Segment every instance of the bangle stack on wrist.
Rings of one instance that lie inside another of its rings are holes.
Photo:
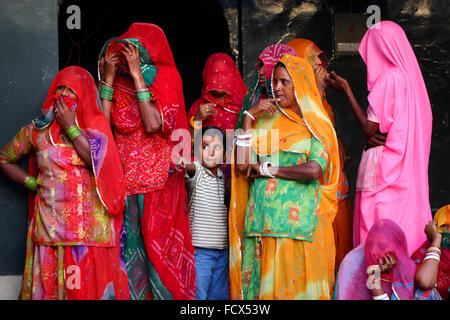
[[[383,294],[375,296],[373,296],[373,300],[390,300],[387,294],[385,293],[383,293]]]
[[[152,101],[150,92],[148,88],[143,88],[145,89],[137,89],[136,92],[137,97],[138,101]]]
[[[431,259],[437,261],[439,264],[440,260],[440,257],[441,251],[439,248],[435,247],[429,247],[427,251],[427,253],[423,261]]]
[[[37,187],[37,182],[36,178],[31,176],[27,176],[24,182],[25,187],[28,189],[32,191],[35,191]]]
[[[242,147],[251,147],[252,145],[252,134],[248,134],[244,135],[239,135],[237,136],[236,145]]]
[[[269,172],[268,168],[269,164],[271,166],[273,165],[269,162],[263,162],[265,163],[261,163],[260,167],[260,171],[261,175],[266,176],[271,178],[275,178],[275,176],[274,176]]]
[[[69,139],[73,141],[74,139],[82,134],[82,132],[78,126],[77,125],[73,125],[66,130],[65,131],[66,135],[70,138]]]
[[[102,80],[102,84],[100,92],[100,96],[102,99],[111,100],[109,101],[113,100],[114,90],[114,88],[106,82]]]

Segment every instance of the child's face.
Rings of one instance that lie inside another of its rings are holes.
[[[214,168],[223,163],[224,148],[223,144],[222,139],[216,136],[210,136],[204,135],[202,139],[202,165],[207,168],[210,169]]]

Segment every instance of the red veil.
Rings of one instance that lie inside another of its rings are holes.
[[[36,127],[42,129],[50,126],[50,137],[53,144],[58,143],[60,136],[60,126],[58,122],[54,120],[53,112],[55,91],[60,86],[66,86],[72,89],[77,95],[76,104],[77,102],[76,121],[78,125],[90,142],[93,171],[96,182],[96,190],[103,204],[112,215],[122,214],[125,207],[125,198],[126,194],[124,181],[124,177],[116,145],[107,119],[101,111],[95,82],[91,75],[83,68],[76,66],[70,66],[60,71],[56,76],[51,85],[49,90],[41,112],[41,119],[46,118],[38,125],[38,120],[33,121]],[[30,173],[34,174],[36,169],[34,157],[30,157]]]
[[[188,116],[189,119],[197,113],[201,105],[210,102],[217,105],[217,114],[203,121],[202,126],[215,126],[224,130],[229,129],[234,129],[247,89],[236,65],[230,56],[223,53],[215,53],[208,58],[203,69],[203,85],[201,97],[194,102],[189,111]],[[216,99],[210,92],[214,90],[222,90],[228,92],[223,102]]]
[[[196,287],[196,280],[194,258],[194,249],[191,242],[189,219],[187,212],[187,198],[185,190],[184,173],[174,170],[174,163],[171,157],[168,177],[163,188],[145,193],[144,198],[144,214],[142,218],[142,231],[148,256],[162,283],[172,295],[174,299],[195,299]],[[147,23],[133,23],[127,31],[118,38],[108,43],[112,50],[117,50],[121,39],[137,39],[148,52],[151,60],[151,66],[156,68],[156,75],[148,88],[154,96],[154,102],[161,112],[163,124],[162,134],[166,138],[170,152],[176,147],[182,145],[184,150],[190,150],[190,138],[179,140],[173,132],[179,128],[188,134],[188,124],[186,118],[184,99],[182,88],[182,81],[175,64],[171,50],[163,30],[156,25]],[[133,115],[123,114],[127,121],[132,121],[140,122],[140,118],[133,120]],[[111,116],[117,129],[119,118],[113,119],[113,112]]]

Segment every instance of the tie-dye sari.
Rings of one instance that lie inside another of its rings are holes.
[[[22,299],[129,299],[129,293],[126,272],[119,240],[126,195],[123,174],[118,153],[108,121],[101,111],[95,81],[87,71],[79,67],[73,66],[61,70],[53,81],[43,106],[41,115],[30,124],[22,128],[18,135],[3,149],[0,155],[0,162],[15,163],[22,157],[29,154],[37,168],[29,167],[37,178],[37,189],[30,208],[30,223],[27,238],[25,264],[21,295]],[[90,143],[92,164],[85,164],[70,141],[62,135],[60,124],[55,120],[54,113],[55,91],[59,86],[67,86],[77,95],[73,105],[76,110],[76,122]]]
[[[196,115],[202,104],[209,103],[216,103],[216,114],[203,121],[202,126],[215,126],[225,130],[235,128],[237,119],[247,90],[237,67],[232,58],[224,53],[215,53],[208,58],[203,69],[203,85],[201,97],[195,101],[189,110],[188,115],[188,119]],[[222,102],[215,98],[211,92],[214,90],[222,90],[228,92]]]
[[[353,224],[353,212],[350,198],[349,197],[349,183],[343,167],[343,159],[341,159],[341,168],[342,170],[339,183],[338,194],[338,211],[333,222],[334,233],[334,237],[336,248],[336,271],[345,255],[353,248],[352,230]],[[297,52],[298,56],[307,60],[314,69],[317,56],[321,61],[323,66],[326,68],[328,63],[325,52],[320,49],[315,43],[307,39],[293,39],[286,44],[290,46]],[[322,99],[322,103],[334,127],[335,125],[335,120],[332,106],[328,103],[324,91],[324,96]]]
[[[174,170],[174,164],[171,156],[180,139],[171,137],[181,129],[188,132],[181,78],[177,70],[169,44],[162,29],[154,24],[144,23],[133,23],[123,35],[108,42],[105,47],[105,52],[120,52],[123,42],[131,43],[139,48],[141,69],[146,84],[151,93],[152,101],[160,111],[162,123],[162,131],[147,135],[143,128],[134,83],[126,69],[120,71],[114,82],[114,103],[111,110],[111,121],[113,126],[121,160],[125,173],[128,195],[123,238],[131,296],[132,299],[195,299],[196,283],[193,249],[190,233],[184,178],[184,173]],[[181,143],[186,151],[190,149],[190,139],[183,139]]]
[[[230,254],[230,263],[234,263],[232,271],[242,278],[230,277],[233,290],[241,288],[244,299],[331,299],[334,281],[334,242],[327,240],[333,237],[332,224],[337,208],[337,186],[340,168],[336,135],[333,127],[323,107],[318,93],[312,68],[305,59],[287,54],[282,57],[281,61],[293,79],[296,97],[303,114],[302,118],[289,109],[279,108],[279,113],[275,116],[261,115],[254,124],[253,145],[252,150],[264,161],[271,161],[282,166],[292,166],[314,160],[320,165],[326,177],[322,186],[316,179],[306,182],[281,179],[257,178],[249,188],[246,180],[233,181],[236,190],[242,191],[233,196],[231,206],[234,210],[230,211],[230,230],[231,236],[241,247],[235,246]],[[321,206],[326,206],[326,214],[322,214]],[[240,298],[235,291],[232,298]],[[236,265],[241,265],[241,270],[236,270]]]

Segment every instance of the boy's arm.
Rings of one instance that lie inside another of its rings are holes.
[[[189,164],[185,164],[185,169],[191,179],[195,174],[196,168],[194,163],[187,163]]]

